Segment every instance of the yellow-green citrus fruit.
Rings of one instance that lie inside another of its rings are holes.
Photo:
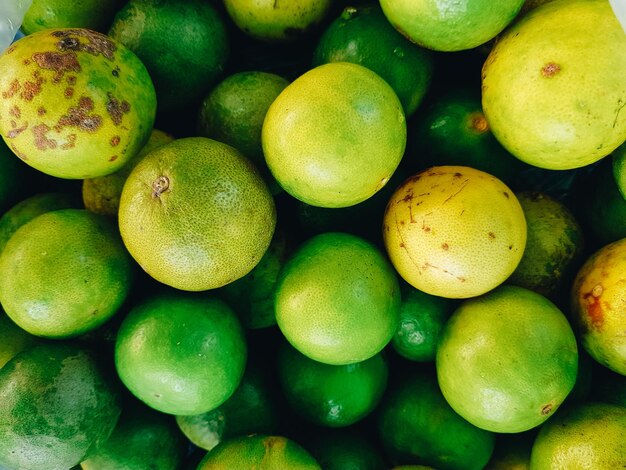
[[[250,36],[258,40],[270,42],[289,42],[307,34],[324,19],[332,4],[332,0],[291,0],[287,1],[265,0],[224,0],[224,4],[229,15],[238,28]]]
[[[65,342],[56,342],[36,346],[17,355],[0,370],[0,459],[0,466],[21,470],[68,469],[81,462],[88,452],[101,445],[108,439],[117,423],[121,411],[118,382],[99,358],[93,352]]]
[[[228,440],[221,443],[204,457],[196,469],[199,470],[244,469],[275,470],[322,470],[311,454],[294,441],[282,436],[254,435],[238,437]]]
[[[623,306],[626,302],[626,239],[621,239],[602,248],[593,254],[583,265],[577,275],[572,288],[572,315],[579,331],[582,344],[592,357],[602,365],[622,375],[626,375],[626,339],[623,333],[626,328]]]
[[[425,170],[411,177],[400,186],[389,200],[384,216],[383,233],[386,250],[396,270],[405,280],[416,288],[432,295],[453,298],[468,298],[485,293],[504,282],[517,266],[524,251],[527,233],[526,223],[521,205],[512,191],[496,177],[470,167],[456,166],[439,166]]]
[[[368,199],[386,184],[398,166],[406,146],[406,125],[401,103],[392,88],[374,72],[360,65],[344,62],[336,62],[319,66],[303,74],[283,90],[270,107],[265,118],[262,133],[262,145],[267,164],[273,175],[286,192],[307,204],[324,207],[348,207]]]
[[[529,191],[515,194],[523,208],[527,224],[527,244],[521,260],[516,269],[506,282],[530,289],[549,297],[562,285],[564,280],[571,280],[570,275],[574,276],[575,263],[583,247],[583,233],[582,229],[569,209],[564,204],[544,193]]]
[[[242,277],[252,270],[263,256],[271,241],[276,221],[275,205],[266,185],[253,164],[234,148],[208,138],[192,137],[175,140],[149,153],[133,170],[127,179],[122,192],[118,216],[121,235],[128,250],[146,272],[158,281],[182,290],[197,291],[220,287]]]
[[[0,134],[17,156],[36,169],[55,177],[81,179],[109,174],[119,169],[140,150],[148,138],[154,122],[156,103],[154,88],[147,71],[136,55],[121,44],[102,34],[86,29],[61,29],[42,31],[22,38],[7,49],[0,58],[0,69],[4,70],[0,78]]]
[[[65,338],[80,335],[101,325],[116,313],[130,292],[135,266],[124,247],[114,224],[107,218],[79,209],[61,209],[42,214],[21,226],[9,240],[0,257],[0,301],[6,312],[17,325],[34,335],[51,338]]]
[[[542,168],[557,170],[571,169],[589,165],[609,154],[626,140],[626,87],[623,82],[626,71],[626,36],[607,0],[556,0],[533,9],[516,22],[499,38],[483,66],[482,99],[484,112],[494,135],[511,153],[526,163]]]
[[[124,183],[132,170],[141,159],[151,151],[161,146],[174,140],[172,136],[160,130],[153,129],[151,133],[148,141],[144,146],[124,167],[112,174],[95,178],[91,178],[83,180],[82,189],[82,197],[85,208],[95,213],[111,216],[117,216],[119,208],[119,203]]]
[[[490,40],[503,30],[517,15],[525,0],[502,0],[495,2],[488,0],[381,0],[380,3],[387,18],[394,27],[412,41],[424,47],[440,51],[457,51],[474,48]]]
[[[230,397],[239,385],[244,372],[247,349],[242,327],[232,310],[220,300],[200,297],[195,294],[175,292],[155,294],[133,308],[120,327],[115,346],[115,365],[121,380],[134,395],[152,408],[165,413],[177,415],[192,415],[204,413],[218,407]]]
[[[121,5],[123,0],[33,0],[24,17],[21,29],[26,34],[31,34],[43,30],[53,28],[85,28],[96,31],[105,32],[113,18],[116,11]]]
[[[622,406],[591,402],[587,402],[565,410],[560,413],[542,427],[533,445],[530,464],[531,470],[580,469],[616,469],[624,466],[626,459],[626,409]]]
[[[275,305],[276,318],[279,328],[290,343],[303,354],[316,361],[332,365],[341,365],[361,362],[377,354],[389,343],[398,325],[400,305],[400,291],[397,276],[387,259],[374,245],[356,236],[337,232],[328,232],[309,239],[288,259],[281,272],[276,290]]]
[[[204,95],[222,73],[230,52],[230,42],[224,17],[209,0],[129,0],[116,15],[108,33],[110,37],[118,41],[136,54],[145,65],[153,81],[156,92],[159,116],[172,112],[181,113],[190,108],[195,109]]]
[[[566,318],[560,310],[546,298],[532,291],[514,286],[502,286],[487,294],[464,301],[446,324],[437,350],[436,363],[438,381],[444,396],[455,411],[477,427],[499,433],[513,433],[525,431],[542,424],[556,411],[571,391],[576,380],[578,365],[578,354],[575,336]]]

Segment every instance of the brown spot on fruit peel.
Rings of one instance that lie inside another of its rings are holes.
[[[16,127],[7,133],[7,138],[13,139],[23,132],[28,128],[28,123],[26,123],[20,127]]]
[[[603,292],[603,288],[601,284],[597,284],[591,291],[584,294],[582,299],[586,302],[585,309],[593,327],[597,329],[601,329],[604,319],[600,298]]]
[[[21,118],[21,111],[19,107],[17,106],[12,106],[9,111],[9,115],[14,117],[18,119]]]
[[[490,239],[494,240],[496,237],[496,236],[493,232],[489,232],[488,235]]]
[[[18,92],[21,87],[18,80],[14,79],[10,84],[8,89],[4,92],[2,92],[2,98],[5,99],[11,98]]]
[[[39,107],[37,111],[37,113],[40,117],[41,116],[45,115],[47,111],[46,110],[44,107]]]
[[[470,122],[470,128],[474,131],[480,134],[487,132],[489,128],[486,118],[482,112],[477,112],[471,114],[469,118]]]
[[[109,160],[111,162],[112,162],[118,159],[118,156],[116,155],[114,155],[110,157]]]
[[[106,104],[106,108],[109,115],[116,126],[120,125],[122,121],[123,115],[130,111],[130,104],[126,101],[121,102],[110,93],[108,93],[108,100]]]
[[[74,93],[74,89],[71,87],[69,87],[64,90],[64,94],[65,98],[69,99],[73,97]]]
[[[556,74],[561,70],[560,66],[558,64],[551,62],[549,62],[542,67],[541,72],[542,76],[549,78],[553,77]]]
[[[63,53],[53,52],[46,52],[44,53],[37,53],[33,54],[33,58],[40,68],[56,72],[52,80],[54,83],[58,83],[63,77],[66,72],[81,72],[81,67],[74,52]]]
[[[68,85],[72,86],[76,84],[77,79],[76,76],[68,76],[66,80]]]
[[[68,150],[75,147],[76,138],[77,138],[76,134],[70,134],[69,133],[67,142],[61,145],[61,149],[66,150]]]
[[[447,243],[443,243],[441,246],[442,249],[447,251],[449,248],[449,244]]]
[[[52,35],[60,39],[57,43],[57,48],[61,51],[83,51],[95,56],[102,55],[109,60],[113,60],[115,52],[117,48],[115,44],[110,38],[103,34],[86,29],[66,29],[53,32]],[[85,42],[81,41],[83,38]]]
[[[551,413],[553,406],[551,403],[549,403],[544,406],[543,406],[541,410],[541,414],[545,416]]]
[[[23,83],[22,91],[20,95],[21,98],[27,101],[32,101],[34,97],[38,95],[41,91],[41,86],[44,82],[42,77],[38,76],[35,82],[27,81]]]
[[[24,153],[18,150],[16,146],[12,143],[11,142],[10,147],[14,154],[24,161],[28,160],[28,159]]]
[[[50,127],[42,123],[32,128],[34,139],[35,144],[38,149],[44,151],[48,149],[56,149],[58,144],[56,140],[48,138],[46,134],[50,131]]]
[[[112,147],[116,147],[120,143],[121,139],[120,136],[113,136],[110,140],[110,144]]]
[[[94,104],[91,98],[83,96],[79,99],[78,106],[70,107],[67,113],[60,118],[54,129],[58,131],[64,127],[78,127],[80,130],[92,133],[98,130],[102,123],[102,117],[96,114],[89,114],[94,108]]]
[[[169,179],[165,176],[161,176],[152,182],[152,188],[153,189],[152,196],[154,198],[158,198],[164,192],[169,188],[170,183]]]

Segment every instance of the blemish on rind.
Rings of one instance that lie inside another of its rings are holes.
[[[165,176],[160,176],[155,180],[153,181],[152,186],[153,191],[152,192],[152,198],[158,198],[164,192],[169,188],[170,183],[169,179]]]
[[[21,111],[19,107],[14,105],[14,106],[11,107],[9,111],[9,115],[19,119],[21,118]]]
[[[549,78],[553,77],[554,75],[558,73],[561,69],[559,65],[553,62],[549,62],[542,67],[541,72],[542,76]]]
[[[108,100],[106,106],[107,112],[116,126],[120,125],[122,121],[123,115],[129,113],[131,108],[129,103],[125,100],[121,101],[121,102],[110,93],[108,93]]]
[[[118,156],[116,155],[114,155],[109,158],[109,162],[113,162],[118,159]]]
[[[35,144],[38,149],[44,151],[48,149],[56,149],[58,145],[57,141],[53,139],[48,138],[46,134],[50,131],[50,127],[42,123],[32,128],[34,139]]]
[[[113,136],[110,140],[110,144],[113,148],[114,147],[118,146],[121,140],[120,136]]]
[[[28,128],[28,123],[26,123],[20,127],[16,127],[10,131],[7,134],[7,138],[14,139]]]
[[[89,114],[94,108],[94,104],[91,98],[83,96],[79,99],[78,106],[70,107],[67,113],[60,118],[54,129],[58,131],[67,126],[72,127],[77,127],[81,130],[92,133],[98,130],[102,124],[102,117],[96,114]]]
[[[40,68],[54,71],[55,75],[52,80],[54,83],[58,83],[63,77],[66,72],[81,72],[81,67],[74,52],[61,53],[57,52],[45,52],[43,53],[35,53],[32,57]]]
[[[2,92],[2,97],[3,99],[7,99],[11,98],[20,90],[21,86],[18,80],[14,79],[10,84],[8,89],[6,91]]]
[[[27,101],[32,101],[42,90],[41,86],[44,82],[43,78],[38,75],[35,82],[29,81],[24,82],[22,87],[22,91],[20,94],[21,98]]]
[[[551,413],[553,407],[554,406],[550,403],[542,407],[541,412],[542,415],[547,415]]]
[[[41,116],[45,115],[47,111],[46,110],[44,107],[40,107],[37,109],[37,113],[40,117]]]
[[[28,160],[28,159],[24,153],[17,149],[17,147],[12,143],[11,142],[10,147],[14,154],[24,161]]]
[[[603,292],[603,287],[599,284],[594,286],[592,290],[582,295],[582,298],[585,304],[584,308],[593,327],[599,329],[602,327],[604,320],[603,312],[600,298]]]
[[[66,150],[68,150],[74,148],[76,143],[77,135],[75,134],[70,134],[69,133],[67,142],[61,145],[61,149]]]
[[[114,53],[117,48],[115,44],[110,38],[103,34],[86,29],[67,29],[63,30],[55,31],[51,34],[60,39],[57,43],[57,48],[61,51],[83,51],[95,56],[101,55],[110,60],[114,60]],[[81,42],[81,38],[85,38],[87,42]]]
[[[74,93],[74,89],[72,87],[68,87],[64,90],[64,94],[65,98],[69,99],[73,97]]]

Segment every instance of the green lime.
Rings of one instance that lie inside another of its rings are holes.
[[[27,349],[37,344],[39,339],[20,328],[0,309],[0,369],[2,369],[9,360],[22,351]]]
[[[119,420],[109,439],[94,451],[89,453],[86,460],[80,463],[82,470],[172,470],[180,467],[187,452],[188,443],[177,427],[173,418],[153,410],[140,403],[133,402],[128,403],[123,409]]]
[[[478,427],[496,432],[512,433],[525,431],[543,423],[557,410],[574,386],[578,367],[578,356],[575,336],[565,316],[552,302],[535,292],[515,286],[501,286],[484,295],[464,301],[446,324],[437,350],[436,361],[438,381],[445,398],[457,413]]]
[[[101,325],[115,314],[127,297],[130,291],[135,267],[123,245],[116,227],[109,219],[80,209],[61,209],[39,215],[19,228],[8,241],[0,257],[0,302],[7,313],[17,325],[34,335],[51,338],[66,338],[80,335]]]
[[[262,143],[266,162],[274,177],[287,193],[308,204],[324,207],[347,207],[368,199],[386,184],[400,163],[406,145],[406,125],[402,106],[392,88],[377,74],[360,65],[344,62],[336,62],[315,67],[299,77],[283,90],[270,107],[263,124]]]
[[[391,383],[388,392],[378,410],[378,433],[383,445],[394,462],[398,464],[418,464],[431,465],[439,470],[482,469],[488,461],[494,448],[494,435],[472,425],[455,413],[443,396],[433,375],[412,369],[410,373]]]
[[[117,9],[121,6],[123,0],[32,0],[32,4],[25,14],[21,28],[25,34],[30,34],[41,30],[53,28],[85,28],[96,31],[105,32],[109,26]]]
[[[202,0],[130,0],[116,15],[108,34],[137,54],[145,65],[153,80],[157,96],[159,114],[196,106],[222,72],[230,51],[230,41],[224,20],[212,3]]]
[[[443,327],[457,305],[455,301],[446,298],[429,295],[408,285],[403,291],[399,326],[392,339],[391,345],[397,353],[406,358],[413,361],[435,361],[436,349]]]
[[[196,469],[198,470],[243,469],[282,470],[286,469],[295,470],[321,470],[320,466],[310,454],[297,443],[285,437],[279,436],[251,435],[231,439],[221,443],[204,457]]]
[[[120,326],[115,347],[115,364],[121,380],[134,395],[152,408],[162,412],[177,415],[191,415],[204,413],[217,407],[226,401],[236,389],[243,375],[246,359],[246,344],[242,328],[233,311],[223,301],[179,292],[167,292],[154,295],[134,307]]]
[[[121,410],[116,379],[93,353],[67,343],[51,343],[36,346],[17,355],[0,370],[0,461],[0,465],[27,470],[69,468],[81,462],[88,452],[101,445],[109,438],[118,420]]]
[[[332,22],[318,41],[313,57],[313,65],[316,66],[331,62],[348,62],[360,64],[375,72],[388,82],[396,93],[402,104],[406,117],[411,116],[417,109],[430,86],[434,66],[431,52],[414,45],[393,28],[378,5],[347,6],[340,16]]]
[[[331,427],[344,427],[358,422],[370,413],[377,406],[387,386],[388,369],[387,364],[380,353],[362,362],[343,365],[331,365],[318,362],[308,358],[286,343],[281,348],[278,358],[278,375],[287,402],[294,411],[307,420],[316,424]]]
[[[293,346],[311,359],[331,365],[339,365],[362,362],[380,352],[391,339],[397,327],[400,307],[400,294],[397,276],[389,262],[374,245],[358,237],[344,233],[332,232],[315,236],[307,241],[289,258],[280,275],[276,292],[275,308],[277,322],[282,332]]]

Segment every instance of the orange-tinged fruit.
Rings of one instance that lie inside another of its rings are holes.
[[[381,0],[380,3],[387,18],[394,27],[413,42],[428,48],[440,51],[457,51],[474,48],[490,40],[503,30],[517,15],[525,0],[502,0],[495,2],[488,0]]]
[[[537,7],[524,15],[500,36],[483,66],[482,95],[483,109],[493,133],[503,146],[522,161],[541,168],[559,170],[578,168],[594,163],[610,153],[626,140],[626,88],[623,83],[626,70],[626,36],[607,0],[556,0]]]
[[[336,232],[329,232],[310,238],[288,259],[281,272],[276,290],[275,305],[276,319],[281,332],[295,348],[313,360],[332,365],[341,365],[361,362],[377,354],[389,343],[398,325],[400,305],[400,291],[397,276],[387,259],[374,245],[357,236]]]
[[[256,266],[269,246],[275,228],[276,214],[274,202],[265,183],[252,163],[234,148],[222,143],[203,137],[190,137],[176,140],[149,153],[133,170],[127,179],[122,192],[118,216],[121,234],[127,249],[147,273],[160,282],[182,290],[197,291],[220,287],[244,276]]]
[[[569,470],[588,469],[616,469],[624,466],[626,459],[626,407],[592,402],[587,402],[565,410],[560,413],[542,427],[532,447],[530,466],[531,470],[542,470],[565,469]]]
[[[86,29],[59,29],[42,31],[22,38],[7,49],[0,58],[0,68],[4,71],[0,78],[0,134],[16,155],[33,167],[47,174],[60,178],[79,179],[100,176],[116,171],[138,152],[147,140],[154,122],[156,103],[154,88],[145,67],[133,53],[121,44],[102,34]]]
[[[572,316],[580,334],[582,344],[592,357],[602,365],[622,375],[626,375],[626,340],[623,333],[626,328],[626,320],[624,316],[624,307],[626,300],[626,239],[622,239],[603,247],[592,255],[579,270],[572,288]]]
[[[17,325],[34,335],[51,338],[66,338],[83,334],[101,325],[115,314],[127,297],[131,289],[135,266],[124,247],[114,224],[107,218],[79,209],[61,209],[42,214],[21,226],[8,241],[0,257],[0,302],[7,313]]]
[[[283,90],[270,107],[266,115],[262,131],[262,145],[268,167],[280,185],[292,196],[310,205],[334,208],[352,206],[369,198],[386,184],[400,163],[406,144],[406,125],[401,103],[392,88],[374,72],[360,65],[344,62],[335,62],[316,67],[302,75]]]
[[[493,432],[514,433],[525,431],[542,424],[559,408],[574,386],[578,368],[578,355],[576,338],[565,316],[552,302],[535,292],[515,286],[501,286],[486,295],[464,301],[446,324],[437,350],[436,363],[438,382],[447,401],[457,413],[476,426]]]
[[[521,205],[512,191],[496,177],[470,167],[456,166],[439,166],[425,170],[407,179],[396,191],[388,202],[383,221],[383,234],[386,250],[395,268],[404,279],[416,288],[432,295],[453,298],[468,298],[485,293],[504,282],[517,266],[523,254],[526,242],[526,223]]]

